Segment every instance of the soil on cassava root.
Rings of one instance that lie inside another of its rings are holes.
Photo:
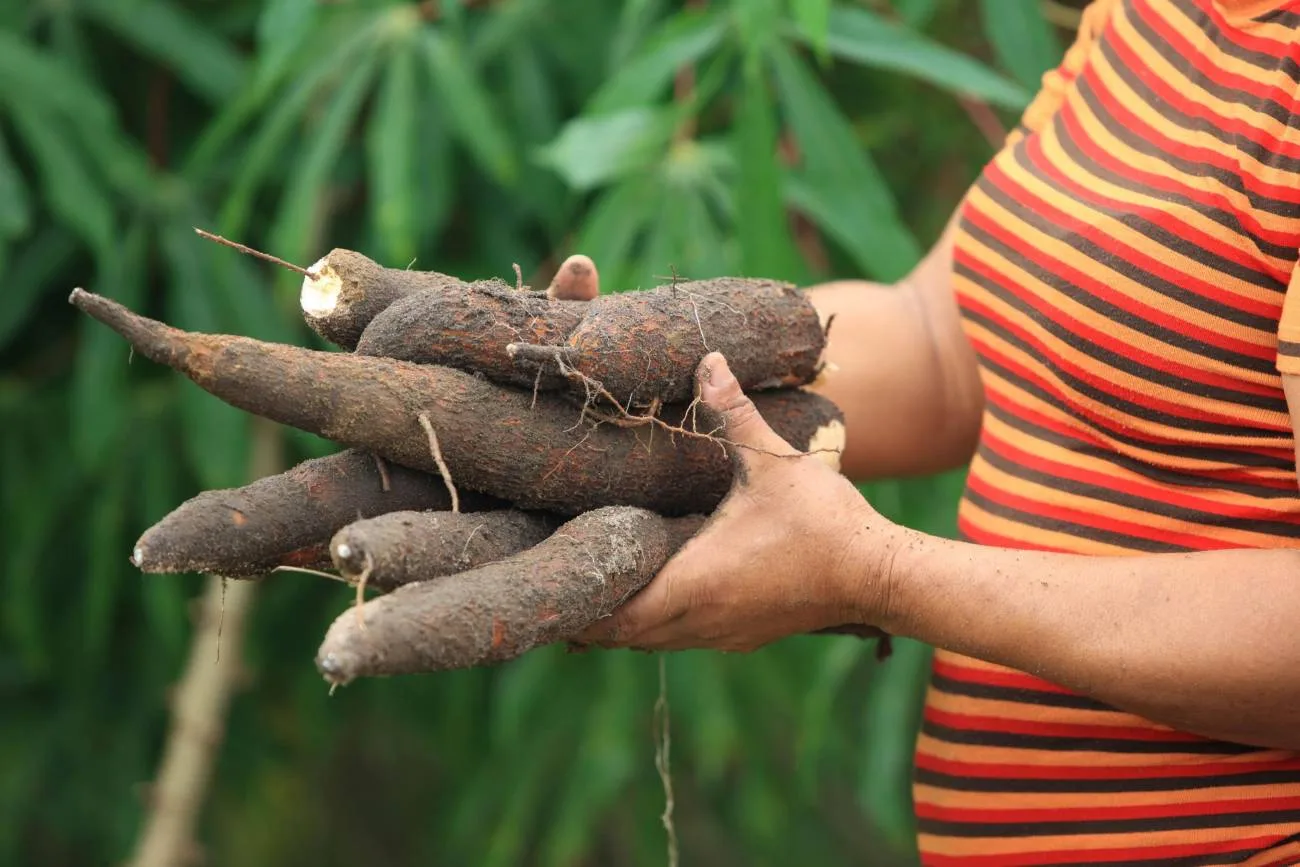
[[[698,361],[711,350],[722,351],[743,389],[759,390],[807,385],[818,375],[827,335],[818,314],[803,292],[789,284],[760,279],[722,278],[681,283],[649,290],[602,296],[588,302],[552,300],[546,293],[522,292],[498,281],[439,285],[407,294],[374,317],[356,344],[357,353],[428,364],[437,364],[481,374],[497,382],[546,390],[568,389],[586,399],[598,384],[625,408],[690,401]]]
[[[440,472],[421,417],[435,430],[440,452],[455,486],[504,499],[519,507],[574,515],[608,505],[639,506],[668,516],[710,513],[725,496],[732,482],[732,463],[719,443],[726,430],[714,430],[706,407],[698,408],[699,435],[671,434],[661,424],[691,430],[696,415],[686,404],[662,408],[658,423],[597,421],[564,400],[495,384],[472,374],[450,368],[274,344],[241,337],[188,333],[136,314],[106,298],[75,289],[69,301],[124,336],[144,356],[178,370],[207,391],[237,408],[386,458],[398,464],[431,473]],[[836,466],[843,443],[843,415],[832,402],[810,392],[788,389],[754,395],[754,403],[773,429],[792,446]]]
[[[654,577],[668,560],[704,523],[699,516],[672,519],[632,507],[607,507],[587,512],[561,525],[548,539],[512,557],[446,578],[406,585],[343,613],[332,623],[317,653],[317,665],[324,678],[337,685],[359,678],[435,672],[505,662],[537,647],[574,638],[594,622],[610,614]]]
[[[722,352],[742,388],[751,391],[795,387],[811,383],[819,373],[826,344],[825,328],[806,294],[791,284],[769,280],[727,277],[709,280],[687,281],[648,290],[602,296],[586,305],[584,316],[562,345],[517,340],[509,348],[510,357],[524,370],[567,379],[568,387],[585,397],[596,383],[626,408],[690,401],[694,392],[694,380],[699,360],[712,351]]]
[[[148,529],[136,543],[131,561],[145,573],[177,573],[204,572],[232,578],[257,578],[281,566],[304,568],[333,568],[327,544],[339,529],[354,521],[400,510],[449,510],[450,496],[441,477],[384,461],[362,450],[350,449],[325,457],[308,460],[287,471],[236,488],[205,491],[189,499]],[[461,498],[461,508],[469,513],[484,508],[500,508],[502,504],[493,498],[472,494]]]
[[[382,591],[391,590],[399,586],[455,574],[514,555],[539,543],[554,531],[561,521],[549,515],[512,509],[500,509],[475,513],[399,511],[352,523],[342,528],[331,540],[329,548],[334,566],[345,579],[354,583],[364,577],[367,587]]]
[[[526,370],[512,363],[506,346],[519,341],[545,345],[560,345],[579,323],[589,302],[551,300],[543,293],[521,292],[496,281],[423,290],[399,299],[373,319],[362,334],[354,352],[358,354],[419,363],[440,365],[483,375],[497,382],[550,391],[564,386],[565,378],[556,371]]]

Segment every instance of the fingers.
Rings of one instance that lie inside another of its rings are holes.
[[[589,257],[578,253],[567,258],[557,272],[547,291],[547,296],[554,300],[591,301],[599,295],[599,276],[595,265]]]
[[[743,391],[725,359],[720,353],[712,352],[703,358],[697,370],[700,400],[722,419],[724,427],[721,435],[733,445],[728,447],[735,450],[735,457],[744,465],[750,465],[757,455],[794,455],[799,453],[777,434],[772,429],[762,417],[752,401]]]

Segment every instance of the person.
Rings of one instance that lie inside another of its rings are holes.
[[[893,287],[849,280],[809,288],[818,310],[835,316],[827,354],[837,370],[816,387],[843,407],[849,431],[840,472],[795,451],[771,431],[716,353],[700,364],[699,396],[723,417],[740,470],[738,484],[710,522],[646,588],[580,638],[604,647],[749,651],[788,636],[846,623],[871,625],[937,648],[914,764],[920,853],[925,864],[1300,864],[1300,501],[1294,452],[1300,412],[1300,50],[1300,2],[1272,0],[1094,0],[1085,10],[1077,38],[965,197],[940,241],[911,275]],[[930,537],[884,521],[849,481],[956,469],[970,462],[956,540]]]

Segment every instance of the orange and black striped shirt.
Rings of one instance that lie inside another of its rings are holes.
[[[1291,426],[1280,375],[1300,372],[1300,0],[1093,0],[1072,46],[962,204],[954,258],[954,279],[966,334],[976,349],[986,397],[981,439],[958,515],[962,537],[980,544],[1097,555],[1300,546],[1300,507]],[[1138,718],[1029,675],[941,651],[936,656],[916,758],[914,791],[924,864],[1300,864],[1300,754],[1208,740]],[[1250,575],[1223,575],[1249,593]]]

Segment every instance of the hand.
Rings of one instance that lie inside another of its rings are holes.
[[[787,636],[851,624],[871,624],[888,596],[884,569],[895,528],[873,510],[851,483],[815,454],[801,455],[771,430],[741,389],[722,355],[713,352],[702,360],[697,376],[701,402],[722,419],[724,437],[736,467],[735,484],[708,524],[670,560],[655,579],[614,614],[589,628],[575,643],[652,650],[710,649],[748,652]]]

